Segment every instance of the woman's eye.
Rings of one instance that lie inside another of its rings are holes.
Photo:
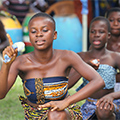
[[[118,19],[118,22],[120,22],[120,19]]]
[[[109,21],[111,22],[115,21],[111,19]]]
[[[47,32],[49,30],[44,29],[46,30],[43,30],[43,32]]]
[[[100,33],[104,33],[104,31],[100,31]]]
[[[31,31],[31,33],[36,33],[36,31]]]
[[[91,31],[91,33],[95,33],[95,31]]]

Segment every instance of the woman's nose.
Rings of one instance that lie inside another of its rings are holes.
[[[99,32],[95,32],[95,36],[99,36]]]
[[[114,22],[114,25],[118,25],[118,21],[116,19]]]
[[[42,32],[38,32],[37,35],[37,36],[41,36],[39,37],[43,36]]]

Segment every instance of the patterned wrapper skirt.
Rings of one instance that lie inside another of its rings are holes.
[[[93,119],[91,118],[94,116],[96,116],[95,112],[96,110],[96,104],[98,100],[99,99],[95,99],[88,97],[90,98],[87,98],[85,103],[81,106],[81,111],[83,118],[83,120],[96,120],[98,120],[93,118]],[[116,120],[120,120],[120,99],[116,100],[113,100],[114,106],[114,112],[116,116]]]
[[[26,103],[26,99],[24,97],[20,96],[19,97],[20,102],[21,100],[21,104],[24,110],[25,116],[25,120],[47,120],[48,116],[48,113],[50,109],[48,108],[43,108],[42,110],[38,110],[37,108],[31,106]],[[72,120],[82,120],[82,115],[80,110],[80,106],[76,104],[73,104],[71,105],[67,108],[66,108],[69,112],[71,116]]]

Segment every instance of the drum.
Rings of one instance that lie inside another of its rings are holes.
[[[82,50],[82,26],[80,22],[78,17],[74,14],[73,15],[65,16],[54,16],[54,18],[56,22],[56,24],[57,38],[58,39],[54,40],[53,44],[53,48],[55,49],[70,50],[71,50],[77,53],[77,52],[81,52]]]

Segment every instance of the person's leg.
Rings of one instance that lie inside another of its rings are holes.
[[[113,110],[110,110],[109,108],[105,110],[105,109],[96,108],[96,113],[98,120],[116,120],[116,116],[114,112],[114,107]]]
[[[76,104],[73,104],[71,105],[63,111],[52,111],[54,112],[50,111],[48,113],[48,120],[58,120],[59,117],[59,120],[82,120],[82,115],[80,110],[80,106]]]
[[[49,111],[48,116],[48,120],[59,120],[57,119],[62,120],[72,120],[68,111],[66,110],[62,111]]]

